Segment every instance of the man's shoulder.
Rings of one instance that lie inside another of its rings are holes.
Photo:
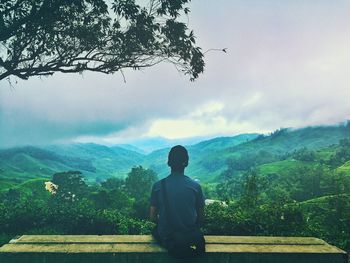
[[[189,185],[196,189],[201,188],[200,184],[195,180],[185,175],[181,176],[183,177],[179,177],[183,180],[174,180],[176,181],[170,180],[170,183],[178,182],[177,183],[181,182],[181,184],[186,183],[184,184]],[[170,175],[162,179],[155,182],[152,187],[154,191],[160,190],[161,186],[161,184],[162,180],[166,180],[166,182],[169,177],[170,179]]]
[[[152,191],[156,191],[160,190],[161,182],[161,180],[159,180],[155,182],[152,187]]]
[[[186,175],[184,175],[186,181],[190,182],[191,184],[200,186],[198,182],[195,180]]]
[[[184,177],[185,177],[186,184],[190,186],[190,187],[195,189],[197,191],[201,189],[201,187],[199,183],[195,180],[185,175]]]

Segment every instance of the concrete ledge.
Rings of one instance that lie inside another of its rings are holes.
[[[151,236],[119,235],[104,236],[82,235],[23,235],[0,248],[0,263],[34,262],[39,263],[50,262],[76,263],[81,262],[88,263],[107,262],[111,263],[122,262],[148,263],[153,262],[181,262],[169,257],[165,250],[157,245]],[[243,263],[251,263],[256,262],[263,263],[271,262],[324,263],[347,263],[347,253],[319,239],[306,237],[260,237],[206,236],[206,254],[200,258],[191,261],[191,262],[226,263],[236,262]]]

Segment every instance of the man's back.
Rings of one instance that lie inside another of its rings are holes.
[[[150,217],[152,221],[158,223],[152,234],[160,244],[167,248],[169,253],[175,257],[182,258],[197,256],[205,253],[205,240],[203,234],[199,228],[204,218],[204,199],[200,185],[188,177],[184,175],[184,170],[188,165],[189,157],[186,148],[180,145],[172,147],[168,155],[168,165],[171,169],[171,174],[166,178],[157,182],[153,185],[151,196]]]
[[[176,231],[183,232],[190,231],[198,227],[198,211],[203,210],[204,203],[204,199],[200,185],[185,175],[173,173],[166,178],[165,177],[166,193],[168,202],[167,212],[172,221],[168,222],[165,214],[164,205],[165,204],[160,180],[153,185],[151,197],[151,206],[157,207],[157,211],[159,216],[158,221],[158,233],[161,238],[163,238],[168,235],[171,231]]]

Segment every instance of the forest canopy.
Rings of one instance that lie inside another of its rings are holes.
[[[194,33],[181,19],[183,15],[188,15],[189,10],[186,4],[191,0],[151,0],[147,1],[115,0],[110,1],[96,0],[5,0],[0,2],[0,80],[13,75],[25,80],[33,76],[51,75],[56,72],[73,73],[87,71],[93,71],[109,74],[128,68],[136,70],[153,66],[163,61],[172,63],[178,70],[187,75],[193,80],[197,78],[204,68],[203,54],[200,47],[196,46]]]

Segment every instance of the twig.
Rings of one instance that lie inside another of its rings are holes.
[[[213,48],[206,50],[203,54],[203,55],[207,53],[207,52],[216,51],[220,51],[226,53],[227,53],[227,48],[217,49],[219,48]]]
[[[126,79],[124,73],[122,69],[120,69],[120,72],[123,78],[124,83],[126,84]]]

